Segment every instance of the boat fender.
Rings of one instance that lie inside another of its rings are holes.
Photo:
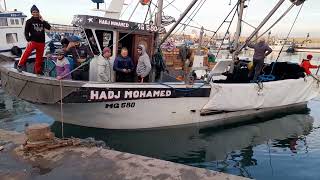
[[[13,46],[10,51],[11,51],[12,54],[18,57],[21,57],[22,53],[22,49],[17,46]]]

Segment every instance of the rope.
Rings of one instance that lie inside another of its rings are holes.
[[[128,5],[122,13],[121,12],[120,19],[123,15],[127,10],[129,6],[130,5]],[[131,2],[128,4],[133,4],[132,3],[133,0],[131,0]]]
[[[140,3],[140,1],[138,1],[133,11],[128,20],[129,21],[130,21],[132,17]]]
[[[187,24],[187,25],[185,25],[183,30],[184,32],[186,27],[187,26],[192,22],[190,21],[194,21],[193,20],[203,6],[206,1],[207,0],[204,0],[201,5],[200,5],[200,3],[199,2],[200,7],[199,5],[199,8],[196,10],[195,8],[196,11],[192,17]]]
[[[238,2],[231,10],[227,16],[219,26],[215,32],[211,37],[209,41],[208,41],[206,45],[207,47],[209,43],[212,39],[213,41],[213,39],[216,35],[219,30],[220,30],[223,25],[227,20],[237,6],[238,6],[239,2],[238,0]]]
[[[167,0],[165,1],[169,3],[168,5],[170,5],[174,8],[181,13],[182,13],[182,11],[174,5],[172,3],[176,0],[174,0],[171,2],[170,2]],[[197,22],[193,20],[190,20],[200,26],[203,26]],[[187,19],[190,19],[190,17],[187,17]]]
[[[60,82],[60,98],[61,96],[60,101],[60,116],[61,126],[61,130],[62,138],[64,138],[64,121],[63,106],[63,91],[62,80],[58,81]]]
[[[196,91],[200,89],[206,85],[206,83],[204,83],[201,85],[197,87],[193,88],[189,88],[185,90],[186,89],[175,88],[167,84],[163,83],[157,83],[159,84],[170,88],[176,90],[174,91],[183,92],[192,92]]]
[[[152,0],[151,0],[148,6],[148,8],[144,21],[144,25],[147,19],[147,17],[151,7]]]
[[[186,23],[188,24],[194,19],[190,17],[192,16],[194,17],[199,10],[198,11],[199,6],[201,8],[203,4],[200,4],[202,3],[206,1],[207,0],[201,0],[200,3],[198,3],[196,7],[195,9],[194,7],[194,9],[189,16],[186,17],[188,17],[184,22],[183,24],[187,24]],[[178,30],[179,32],[181,28],[184,27],[182,31],[182,32],[184,31],[186,26],[182,26],[182,25],[172,34],[174,35],[178,33]],[[188,21],[190,22],[188,23],[187,23]],[[190,19],[190,21],[188,20]]]
[[[237,12],[237,10],[236,10],[233,15],[232,19],[229,24],[228,28],[222,40],[222,42],[220,46],[216,55],[217,58],[220,52],[220,50],[223,44],[223,42],[225,39],[229,31],[233,21]]]
[[[261,37],[271,30],[274,26],[280,22],[280,19],[281,21],[283,17],[285,17],[294,6],[294,4],[293,4],[281,15],[283,16],[281,16],[276,20],[278,21],[274,21],[276,22],[270,26],[265,32],[260,35],[257,39],[261,38]]]
[[[278,61],[281,54],[285,45],[286,44],[291,33],[298,18],[300,14],[303,7],[304,3],[303,3],[300,8],[291,27],[286,38],[285,42],[282,46],[281,49],[278,54],[277,58],[272,67],[272,69],[270,73],[270,75],[272,75],[275,65]]]

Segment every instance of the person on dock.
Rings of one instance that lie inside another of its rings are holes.
[[[65,80],[71,80],[70,68],[70,64],[69,60],[65,57],[65,52],[61,49],[57,49],[59,50],[56,50],[57,57],[56,66],[57,79],[60,80],[64,79]]]
[[[320,66],[314,65],[313,66],[310,62],[311,59],[312,61],[313,55],[309,54],[307,56],[307,59],[303,59],[302,62],[300,66],[303,68],[304,68],[306,74],[308,75],[312,74],[311,73],[310,69],[315,68],[319,68]]]
[[[32,17],[26,21],[25,28],[25,37],[28,42],[28,44],[18,64],[17,69],[20,72],[22,72],[23,67],[26,64],[27,60],[31,54],[34,49],[36,50],[36,60],[34,70],[36,75],[37,74],[41,74],[42,72],[42,65],[44,52],[45,44],[45,29],[50,30],[51,28],[50,24],[46,21],[43,18],[40,14],[40,12],[38,8],[34,5],[33,5],[30,11],[31,11]]]
[[[128,55],[128,49],[124,47],[124,48],[121,49],[121,54],[115,60],[113,68],[116,73],[116,81],[119,82],[133,82],[133,77],[132,73],[134,70],[134,65],[131,58]]]
[[[81,80],[88,81],[89,79],[89,65],[88,61],[95,56],[87,45],[81,44],[81,39],[77,36],[70,36],[68,40],[69,40],[69,43],[67,48],[66,49],[67,53],[69,50],[72,55],[73,59],[75,62],[75,68],[79,68],[71,74],[74,80]]]
[[[105,47],[103,50],[103,56],[104,58],[99,59],[97,65],[98,63],[98,75],[97,80],[100,82],[105,82],[110,83],[114,82],[115,72],[113,71],[114,59],[113,61],[111,57],[112,55],[111,50],[109,47]]]
[[[151,64],[150,59],[146,51],[146,49],[144,45],[139,45],[137,49],[139,56],[138,62],[137,66],[136,71],[138,78],[138,82],[142,82],[141,83],[145,82],[149,82],[149,74],[151,70]]]
[[[266,42],[267,41],[263,38],[261,38],[258,43],[254,44],[249,43],[248,46],[250,48],[254,49],[253,62],[253,68],[251,72],[249,74],[249,78],[252,78],[253,76],[253,81],[256,81],[262,70],[264,65],[264,60],[271,52],[272,54],[272,50]]]

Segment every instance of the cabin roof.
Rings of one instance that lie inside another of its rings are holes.
[[[22,17],[20,18],[24,17],[28,17],[21,12],[0,12],[0,18],[8,18],[12,17],[13,18]]]
[[[142,33],[154,33],[158,31],[158,30],[157,26],[153,25],[140,23],[113,19],[103,17],[84,15],[75,15],[72,22],[73,25],[78,26],[85,28],[89,28],[104,29],[122,31],[134,31]]]

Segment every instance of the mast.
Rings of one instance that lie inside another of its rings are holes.
[[[284,2],[286,0],[279,0],[279,1],[275,6],[264,19],[251,35],[249,36],[244,44],[240,46],[236,49],[236,53],[239,53],[247,44],[247,43],[251,41],[254,37],[260,30],[268,21],[273,15],[281,6]],[[298,1],[300,0],[296,0]]]
[[[246,0],[239,0],[238,13],[238,19],[236,31],[234,41],[234,49],[237,49],[239,46],[239,42],[241,34],[242,26],[242,22],[243,14],[245,6],[245,4],[244,6]],[[235,51],[233,54],[233,59],[234,61],[237,55]]]
[[[236,31],[234,40],[233,49],[235,50],[239,48],[240,44],[240,39],[242,27],[242,22],[243,14],[245,6],[245,4],[244,6],[246,0],[239,0],[238,11],[238,19]],[[235,61],[238,55],[238,52],[236,51],[234,51],[232,55],[232,56],[233,61]],[[234,64],[232,62],[229,72],[233,72],[234,68]]]
[[[199,43],[198,50],[197,54],[200,55],[201,51],[202,44],[203,42],[204,28],[202,25],[200,32]]]
[[[163,0],[158,0],[158,12],[157,12],[155,20],[155,24],[158,28],[160,30],[162,26],[161,27],[162,22],[163,6]],[[160,45],[160,34],[158,33],[156,33],[155,38],[156,47],[159,47]]]

